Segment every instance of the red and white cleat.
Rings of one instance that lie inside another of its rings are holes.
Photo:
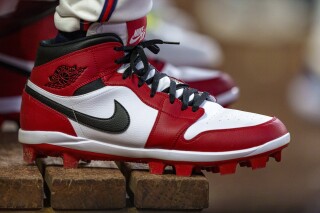
[[[226,73],[220,71],[207,69],[199,68],[188,66],[177,67],[173,65],[160,60],[153,59],[149,59],[150,64],[151,64],[160,72],[164,73],[173,78],[178,79],[187,83],[190,87],[195,88],[201,91],[207,91],[217,99],[217,103],[223,106],[228,106],[235,102],[239,97],[239,89],[236,85],[232,78]]]
[[[289,144],[290,136],[284,124],[276,118],[224,108],[215,102],[214,97],[205,92],[200,92],[158,71],[148,63],[144,48],[157,51],[154,45],[162,42],[158,40],[144,41],[127,47],[116,34],[100,34],[69,42],[56,44],[50,40],[41,42],[38,52],[38,56],[22,96],[21,125],[19,132],[19,141],[24,145],[28,162],[39,156],[59,156],[64,158],[64,165],[67,169],[76,167],[79,160],[108,160],[142,162],[149,163],[151,173],[161,174],[167,165],[173,166],[177,175],[188,176],[194,171],[204,169],[225,174],[234,173],[238,162],[250,166],[254,169],[264,167],[269,157],[273,156],[279,159],[279,152]],[[144,22],[139,25],[134,21],[138,30]],[[128,38],[134,35],[129,33]]]
[[[54,36],[56,33],[55,27],[53,25],[53,15],[49,15],[41,19],[0,37],[0,72],[1,76],[0,81],[0,128],[3,121],[9,120],[19,123],[19,118],[21,102],[21,94],[32,69],[34,62],[38,45],[41,40]]]

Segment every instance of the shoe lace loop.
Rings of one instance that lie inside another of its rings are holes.
[[[159,53],[160,49],[156,44],[174,44],[176,45],[180,43],[174,42],[169,42],[163,41],[159,39],[154,39],[141,42],[135,46],[127,46],[115,47],[115,51],[122,51],[126,53],[125,56],[116,60],[115,63],[120,64],[129,64],[129,65],[122,74],[122,78],[125,79],[132,76],[134,74],[139,77],[138,87],[140,87],[145,83],[151,87],[150,97],[154,97],[157,92],[162,92],[169,94],[169,100],[172,105],[177,97],[182,103],[181,110],[185,110],[190,106],[192,107],[192,111],[197,111],[202,103],[207,100],[210,95],[206,92],[200,92],[197,90],[189,87],[188,85],[170,77],[163,73],[158,72],[150,63],[149,65],[148,59],[144,51],[145,48],[149,49],[152,53],[156,54]],[[161,88],[165,87],[165,89],[158,91],[162,80],[169,80],[169,84],[161,85]]]

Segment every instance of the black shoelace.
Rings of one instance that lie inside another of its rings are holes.
[[[197,90],[189,87],[188,85],[175,80],[163,73],[158,72],[153,66],[149,64],[148,59],[144,51],[144,48],[147,48],[156,55],[161,49],[156,44],[180,44],[173,42],[165,42],[161,40],[155,39],[154,40],[142,41],[138,45],[134,46],[124,46],[115,48],[116,51],[123,51],[127,54],[125,56],[116,60],[115,63],[120,64],[130,64],[124,72],[122,76],[124,80],[134,74],[139,77],[139,81],[138,86],[141,87],[145,83],[151,86],[151,91],[150,96],[153,97],[155,96],[159,85],[160,80],[165,77],[170,78],[170,86],[160,92],[169,93],[170,104],[173,104],[176,98],[176,90],[184,89],[182,93],[178,98],[182,102],[182,106],[181,110],[186,110],[190,106],[192,107],[192,111],[197,111],[202,103],[207,100],[210,95],[206,92],[200,92]],[[139,69],[137,67],[138,62],[143,64],[143,68]],[[148,79],[149,74],[154,68],[154,75]],[[193,94],[193,98],[189,98],[192,96]]]

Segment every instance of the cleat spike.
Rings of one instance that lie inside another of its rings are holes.
[[[149,167],[149,170],[151,174],[162,175],[166,166],[164,163],[160,162],[150,162],[148,163]]]
[[[219,166],[219,170],[221,175],[232,174],[236,172],[237,162],[229,162],[231,163],[226,163]]]
[[[219,168],[220,167],[214,166],[212,167],[211,168],[211,172],[214,173],[219,173]]]
[[[78,167],[79,159],[78,159],[75,157],[67,153],[64,153],[63,156],[63,165],[65,169],[76,168]]]
[[[277,152],[272,154],[271,156],[278,162],[282,161],[281,160],[281,155],[282,155],[281,151],[279,151]]]
[[[201,174],[202,172],[202,168],[198,166],[194,168],[194,172],[198,174]]]
[[[258,157],[250,159],[250,163],[253,171],[254,170],[259,168],[263,168],[266,167],[267,159],[268,161],[268,156],[260,156],[262,157]]]
[[[191,176],[194,166],[193,165],[189,165],[185,164],[186,165],[180,164],[176,164],[178,165],[174,165],[177,177],[178,176]]]
[[[37,155],[37,153],[35,149],[27,145],[23,145],[23,157],[24,161],[28,164],[33,164],[36,159]]]
[[[250,162],[246,161],[241,162],[239,163],[240,167],[251,167],[250,164]]]

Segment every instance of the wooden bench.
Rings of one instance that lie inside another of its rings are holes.
[[[43,201],[44,197],[43,188],[43,180],[41,175],[38,169],[35,165],[31,166],[27,166],[22,159],[22,147],[17,141],[17,133],[0,133],[0,209],[39,209],[43,207]]]
[[[80,164],[78,169],[64,169],[62,166],[62,158],[47,158],[38,160],[37,163],[43,174],[44,178],[49,190],[50,204],[53,209],[68,210],[85,210],[89,209],[93,210],[104,209],[116,209],[125,208],[126,204],[126,192],[125,179],[115,164],[112,162],[94,161],[89,164]]]
[[[148,166],[146,164],[126,163],[117,163],[120,169],[126,177],[127,183],[127,190],[132,201],[135,207],[139,209],[185,210],[200,210],[208,207],[209,203],[209,185],[208,181],[202,173],[193,175],[190,177],[176,176],[172,170],[165,170],[165,174],[159,175],[150,174]]]

